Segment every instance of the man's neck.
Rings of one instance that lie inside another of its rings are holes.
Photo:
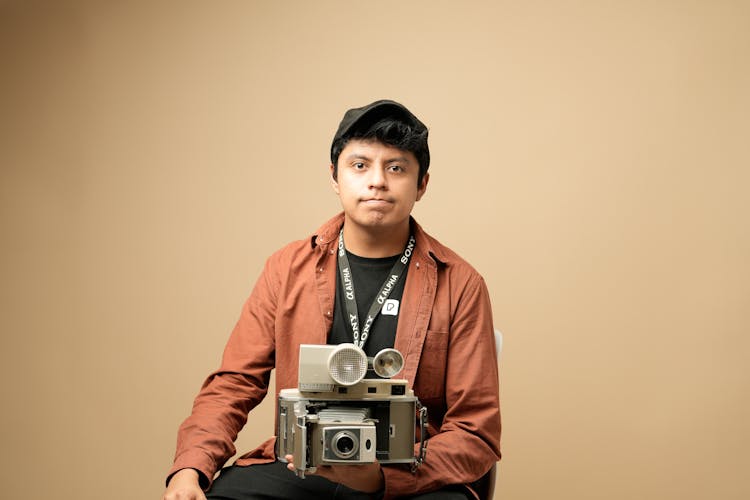
[[[358,226],[354,223],[344,224],[344,241],[346,249],[350,252],[360,257],[373,258],[389,257],[403,252],[408,240],[410,233],[409,221],[398,227],[379,228],[375,229]]]

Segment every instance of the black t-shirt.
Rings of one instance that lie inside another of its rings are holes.
[[[381,288],[390,275],[390,271],[401,255],[382,258],[366,258],[357,256],[347,251],[347,255],[351,270],[360,327],[361,331],[370,308]],[[370,358],[383,349],[394,347],[399,312],[408,270],[407,268],[396,283],[372,325],[367,339],[363,349]],[[337,272],[336,292],[333,325],[328,337],[328,344],[337,344],[349,342],[353,342],[353,337],[344,300],[344,293],[341,273]]]

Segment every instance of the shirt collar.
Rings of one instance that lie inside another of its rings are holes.
[[[412,216],[410,219],[411,228],[416,240],[416,251],[444,266],[450,263],[450,255],[444,247],[426,233]],[[336,244],[338,237],[344,221],[344,213],[341,212],[323,224],[311,237],[311,245],[313,249],[318,246],[325,247],[331,244]]]

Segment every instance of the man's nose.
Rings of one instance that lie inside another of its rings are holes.
[[[369,184],[371,188],[378,188],[382,189],[386,186],[386,182],[385,169],[379,166],[376,167],[371,169],[370,168]]]

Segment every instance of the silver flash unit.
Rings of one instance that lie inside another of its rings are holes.
[[[415,469],[424,461],[427,435],[427,414],[405,380],[391,378],[401,371],[404,363],[402,355],[396,349],[384,349],[373,358],[368,358],[363,350],[354,344],[324,345],[302,344],[300,348],[298,389],[281,389],[278,401],[278,434],[276,444],[276,455],[283,462],[287,454],[293,454],[296,473],[300,478],[322,465],[371,463],[376,460],[383,464],[405,463]],[[420,441],[419,452],[415,457],[416,425],[420,427]],[[380,378],[365,378],[370,368]]]

